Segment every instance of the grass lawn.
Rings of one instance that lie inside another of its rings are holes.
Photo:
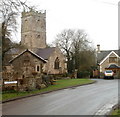
[[[113,111],[111,115],[116,115],[120,117],[120,109],[115,109],[117,110]]]
[[[69,79],[57,80],[54,85],[51,85],[48,87],[38,90],[31,91],[27,92],[18,92],[20,93],[14,92],[3,92],[2,95],[2,99],[3,101],[6,100],[14,98],[28,95],[32,94],[41,93],[49,91],[51,91],[59,89],[68,87],[73,86],[85,84],[94,82],[95,81],[85,78],[87,79]]]

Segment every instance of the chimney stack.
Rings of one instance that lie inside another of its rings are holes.
[[[98,44],[97,47],[97,52],[100,53],[100,44]]]

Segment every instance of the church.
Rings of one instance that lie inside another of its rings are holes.
[[[67,72],[66,63],[66,59],[62,52],[61,52],[59,48],[55,47],[48,47],[46,41],[46,12],[42,12],[31,11],[27,12],[22,12],[21,25],[21,44],[24,48],[21,49],[17,48],[13,48],[7,53],[11,55],[12,55],[12,59],[9,61],[9,65],[7,65],[5,70],[3,72],[3,82],[8,81],[18,81],[18,85],[20,90],[27,90],[29,87],[29,89],[40,88],[42,87],[42,74],[45,73],[52,75],[64,74]],[[13,85],[12,87],[15,89],[17,87]]]
[[[65,57],[62,52],[61,52],[59,48],[55,47],[47,47],[46,38],[46,11],[42,12],[28,11],[30,12],[22,12],[22,16],[21,21],[22,19],[21,28],[21,45],[26,46],[24,47],[36,54],[40,57],[47,61],[43,66],[43,72],[45,72],[49,74],[61,74],[66,73],[66,68]]]

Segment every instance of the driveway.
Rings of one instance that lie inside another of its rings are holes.
[[[53,92],[46,94],[39,95],[22,99],[5,103],[3,105],[3,115],[93,115],[97,114],[101,115],[105,113],[105,110],[106,112],[108,107],[109,109],[111,104],[113,106],[116,102],[117,104],[118,96],[118,80],[110,80],[96,79],[98,83],[82,86],[78,86],[80,87],[66,89]]]

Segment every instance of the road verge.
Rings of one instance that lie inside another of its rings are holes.
[[[4,103],[17,100],[20,99],[29,97],[43,94],[49,93],[55,91],[64,90],[62,89],[72,88],[80,86],[88,85],[98,82],[96,81],[92,80],[94,81],[88,83],[75,85],[73,86],[68,86],[63,88],[59,88],[54,90],[55,89],[48,91],[41,92],[39,93],[31,94],[24,96],[17,97],[5,100],[2,101],[2,103]]]
[[[108,102],[100,108],[98,110],[94,115],[96,116],[97,115],[105,115],[109,117],[113,110],[117,107],[118,99],[117,97],[112,99],[110,100],[112,101]]]
[[[115,116],[120,116],[119,113],[120,115],[120,113],[116,112],[119,110],[120,110],[120,104],[115,104],[117,105],[114,105],[109,113],[109,117]]]

